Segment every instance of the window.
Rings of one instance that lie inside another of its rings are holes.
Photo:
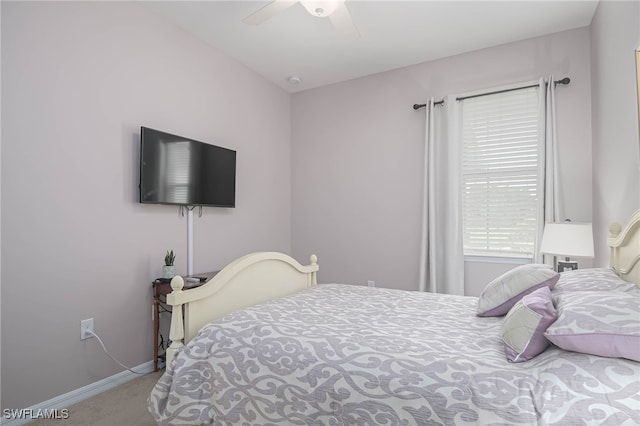
[[[539,141],[538,126],[538,87],[529,88],[465,99],[462,104],[463,178],[463,238],[465,255],[497,256],[529,258],[533,256],[537,230],[538,182]]]
[[[189,170],[190,158],[192,155],[191,144],[187,141],[168,144],[160,144],[161,151],[167,178],[167,185],[161,188],[169,193],[164,195],[161,198],[187,203],[187,201],[193,198],[192,194],[189,194],[190,182]]]

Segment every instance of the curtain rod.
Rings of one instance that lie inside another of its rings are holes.
[[[456,100],[459,101],[467,99],[489,95],[502,93],[530,88],[539,86],[537,84],[530,85],[501,90],[483,93],[461,97],[457,97]],[[554,83],[556,85],[560,84],[567,85],[571,82],[569,77],[566,77],[559,80],[555,80]],[[417,110],[426,107],[426,104],[414,104],[412,109]],[[444,100],[434,102],[434,105],[439,105],[444,104]]]

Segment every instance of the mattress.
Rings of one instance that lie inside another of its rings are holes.
[[[149,398],[149,410],[159,425],[196,424],[231,425],[524,425],[550,424],[573,425],[636,425],[640,423],[640,363],[562,350],[552,346],[533,359],[522,363],[508,363],[500,334],[503,317],[483,318],[476,316],[477,298],[339,284],[323,284],[289,296],[234,312],[205,326],[178,354],[154,388]]]

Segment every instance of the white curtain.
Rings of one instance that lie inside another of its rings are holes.
[[[553,265],[553,256],[543,256],[539,251],[545,223],[560,222],[564,220],[564,210],[559,182],[560,180],[558,165],[556,134],[556,118],[555,89],[554,76],[550,75],[546,81],[542,78],[540,79],[539,102],[539,129],[540,145],[538,169],[539,188],[541,189],[537,221],[538,227],[537,239],[534,252],[534,263],[545,263]]]
[[[435,105],[433,98],[429,99],[426,108],[423,209],[420,257],[419,291],[464,295],[464,264],[462,234],[461,168],[461,149],[458,134],[460,108],[454,96],[448,96],[443,106]]]

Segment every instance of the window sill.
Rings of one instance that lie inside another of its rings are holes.
[[[512,256],[498,256],[476,255],[464,255],[464,262],[487,263],[516,264],[527,264],[532,263],[532,259],[527,257],[527,258]]]

